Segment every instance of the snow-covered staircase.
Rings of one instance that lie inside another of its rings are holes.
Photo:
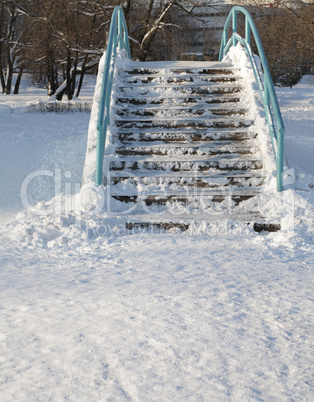
[[[256,230],[278,230],[280,226],[266,223],[260,213],[258,199],[265,177],[259,143],[245,103],[241,99],[243,81],[238,70],[228,63],[201,62],[171,62],[147,63],[132,62],[128,68],[120,69],[114,109],[115,130],[112,141],[116,151],[104,178],[109,193],[107,211],[126,220],[126,229],[143,228],[154,228],[187,230],[191,226],[214,227],[230,222],[234,225],[240,223],[243,227],[250,225]]]

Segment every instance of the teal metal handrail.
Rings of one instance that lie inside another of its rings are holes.
[[[252,65],[265,110],[265,116],[269,129],[275,157],[277,169],[277,189],[279,192],[283,191],[284,144],[284,135],[285,129],[273,83],[263,48],[256,26],[252,17],[246,9],[240,6],[234,6],[231,10],[227,18],[223,31],[219,56],[219,62],[226,56],[231,46],[236,46],[239,41],[244,47]],[[237,13],[239,12],[245,15],[245,38],[242,38],[237,32]],[[263,71],[256,63],[255,57],[250,46],[251,38],[252,31]],[[232,34],[228,41],[228,29],[231,21],[232,23]]]
[[[96,160],[96,177],[95,181],[97,186],[101,185],[103,181],[103,165],[107,128],[109,123],[110,111],[110,104],[112,88],[116,54],[118,46],[126,51],[128,57],[130,58],[130,52],[128,32],[126,23],[122,8],[121,6],[116,6],[114,10],[111,21],[107,45],[105,61],[99,105],[97,125],[97,137]]]

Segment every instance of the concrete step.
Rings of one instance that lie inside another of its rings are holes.
[[[141,85],[146,84],[163,85],[167,84],[174,85],[172,84],[181,85],[191,84],[216,83],[224,83],[239,82],[241,78],[232,74],[228,73],[226,74],[209,74],[205,75],[195,74],[191,75],[189,74],[164,76],[166,75],[146,75],[142,74],[138,75],[125,75],[120,74],[120,76],[123,80],[124,84]]]
[[[259,153],[259,147],[250,145],[232,145],[220,144],[215,146],[213,145],[210,146],[206,143],[201,145],[187,144],[186,146],[182,146],[182,144],[173,144],[161,146],[151,145],[150,146],[144,145],[139,146],[138,144],[132,147],[124,146],[126,147],[117,147],[115,152],[119,155],[144,155],[142,156],[158,155],[162,156],[166,155],[170,156],[194,155],[205,156],[228,155],[234,155],[237,157],[240,155],[250,155]]]
[[[224,171],[242,171],[262,169],[263,167],[263,163],[261,159],[251,159],[218,158],[217,157],[210,159],[206,158],[202,159],[186,160],[187,159],[177,160],[159,160],[148,160],[144,159],[140,160],[117,160],[110,163],[110,171],[129,170],[142,170],[144,169],[149,171],[153,170],[177,172],[196,171],[211,171],[215,170]]]
[[[193,175],[188,175],[187,172],[178,174],[160,175],[148,176],[144,171],[142,175],[134,175],[134,172],[124,172],[124,174],[119,176],[116,172],[112,172],[108,180],[109,184],[119,189],[119,191],[137,191],[137,189],[162,190],[166,189],[173,190],[187,187],[213,189],[231,187],[229,188],[239,187],[248,189],[252,187],[261,187],[264,183],[264,177],[262,174],[223,175],[198,174],[201,172],[197,172]]]
[[[201,85],[170,85],[135,85],[131,84],[127,85],[121,85],[118,89],[119,97],[124,96],[125,93],[129,96],[139,96],[139,95],[151,97],[154,96],[165,96],[165,94],[174,96],[187,95],[201,95],[205,96],[212,95],[222,95],[240,93],[244,87],[236,83],[230,84],[223,84],[219,85],[215,83],[211,84]]]
[[[161,119],[165,117],[167,118],[172,117],[182,117],[186,118],[201,117],[211,118],[217,116],[225,116],[244,115],[247,113],[247,109],[240,107],[218,107],[214,108],[198,107],[179,107],[154,107],[128,108],[115,108],[115,114],[126,119],[134,117],[157,117]]]
[[[218,95],[210,95],[205,98],[201,96],[188,96],[178,97],[180,96],[172,97],[161,96],[159,97],[135,96],[131,97],[119,97],[117,100],[116,105],[124,107],[127,104],[128,108],[141,106],[146,107],[151,107],[155,106],[162,105],[169,107],[174,106],[181,106],[181,107],[194,105],[203,107],[203,105],[227,104],[231,103],[231,104],[240,102],[240,97],[232,94],[231,95],[225,94],[227,95],[216,96]]]
[[[239,69],[235,68],[231,63],[215,62],[202,62],[180,61],[164,61],[162,62],[133,62],[131,66],[123,69],[120,73],[126,75],[159,75],[172,74],[179,75],[200,74],[198,75],[217,74],[219,75],[224,74],[239,74]]]
[[[190,216],[183,219],[176,219],[172,216],[167,217],[155,218],[148,220],[146,216],[130,216],[125,223],[125,228],[131,233],[136,234],[141,233],[158,234],[168,232],[185,232],[190,235],[237,235],[245,234],[252,230],[259,233],[263,231],[268,232],[277,232],[282,228],[279,222],[269,222],[261,215],[257,213],[251,214],[238,214],[231,216],[226,215],[217,220],[217,216],[210,219],[206,216],[201,219],[196,219]]]
[[[176,118],[172,117],[160,119],[158,118],[154,119],[149,117],[143,117],[140,119],[135,117],[123,119],[119,118],[115,122],[120,131],[128,129],[136,130],[151,129],[151,130],[156,129],[160,130],[169,128],[174,129],[193,129],[212,128],[216,129],[241,128],[249,127],[254,122],[251,120],[244,120],[243,118],[229,117],[224,118],[218,117],[209,119],[209,118],[201,118],[194,119]]]
[[[190,207],[188,210],[192,208],[199,210],[200,213],[210,209],[212,203],[222,203],[226,201],[221,210],[225,211],[227,210],[231,210],[240,204],[241,202],[246,201],[254,197],[258,194],[258,191],[244,191],[230,192],[217,191],[205,189],[197,195],[196,189],[191,189],[191,191],[176,192],[172,193],[168,190],[163,192],[150,193],[144,192],[140,194],[110,194],[112,198],[120,202],[127,203],[140,203],[145,206],[173,204],[176,203],[185,204]]]
[[[112,213],[120,212],[122,214],[128,214],[133,213],[160,216],[166,213],[174,217],[188,216],[203,215],[208,217],[227,216],[231,216],[240,212],[244,212],[249,213],[245,209],[249,202],[250,213],[259,213],[259,205],[257,199],[259,192],[255,189],[251,189],[251,191],[238,189],[233,191],[218,189],[213,189],[185,188],[184,191],[170,191],[152,192],[144,191],[133,194],[110,193],[110,204],[108,210]]]
[[[151,130],[143,129],[134,129],[132,128],[121,130],[117,133],[118,140],[122,143],[129,144],[134,141],[169,144],[172,143],[179,143],[183,144],[192,143],[203,143],[205,142],[210,143],[220,141],[231,141],[238,142],[255,138],[257,134],[244,129],[228,130],[220,130],[208,128],[206,129],[197,129],[191,130],[188,128],[183,128],[176,130],[161,129],[159,130],[153,127]]]

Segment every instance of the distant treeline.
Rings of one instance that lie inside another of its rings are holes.
[[[35,83],[46,85],[48,94],[60,101],[65,93],[69,100],[79,95],[85,73],[96,71],[99,60],[105,48],[112,13],[115,6],[121,4],[120,0],[115,1],[101,0],[92,1],[78,0],[0,0],[0,77],[2,93],[18,93],[20,80],[24,71],[32,74]],[[141,60],[153,59],[160,60],[175,58],[179,53],[194,51],[187,47],[186,38],[194,32],[192,28],[198,7],[216,7],[213,0],[204,1],[190,0],[185,1],[173,0],[130,0],[122,2],[129,31],[132,56]],[[305,73],[310,72],[313,65],[314,22],[313,3],[304,3],[297,1],[293,7],[288,6],[269,9],[258,8],[256,20],[275,83],[285,85],[293,85]],[[191,23],[180,25],[182,13],[189,14]],[[13,73],[18,73],[14,89],[12,88]]]

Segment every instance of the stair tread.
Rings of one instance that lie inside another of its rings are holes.
[[[208,80],[215,79],[213,80],[220,79],[243,79],[243,77],[238,74],[230,74],[230,70],[226,70],[226,73],[223,72],[222,69],[217,69],[218,73],[215,73],[215,70],[213,70],[213,74],[206,74],[201,71],[204,69],[197,69],[195,70],[190,70],[185,73],[181,74],[176,72],[176,70],[161,70],[161,72],[154,74],[132,74],[125,73],[125,69],[124,71],[119,73],[119,77],[128,81],[133,80],[131,79],[138,80],[148,80],[152,79],[165,80],[172,79],[176,80],[197,79],[210,79]],[[232,70],[232,72],[237,73],[237,70]]]
[[[195,156],[191,155],[185,156],[187,155],[174,155],[168,156],[170,155],[160,156],[156,155],[145,157],[142,155],[138,156],[136,155],[124,156],[120,156],[113,161],[128,162],[135,162],[133,161],[142,162],[176,162],[191,162],[222,161],[227,160],[225,161],[230,161],[230,160],[242,162],[247,160],[248,161],[260,161],[264,160],[260,157],[256,157],[255,155],[251,156],[246,155],[244,156],[240,156],[236,153],[236,157],[234,160],[229,154],[223,155],[212,157],[205,155],[204,156],[200,155]]]
[[[111,162],[110,167],[111,171],[120,170],[149,170],[147,171],[154,170],[179,172],[194,171],[211,171],[211,172],[236,170],[238,171],[259,170],[263,169],[263,164],[262,160],[234,159],[221,159],[213,158],[209,160],[208,158],[203,160],[188,160],[166,161],[168,160],[161,161],[150,159],[152,160],[143,160],[141,161],[133,160],[124,161],[118,160]]]
[[[229,103],[222,106],[218,105],[210,106],[204,103],[197,103],[199,104],[183,107],[181,105],[165,106],[164,104],[158,105],[131,105],[127,107],[123,106],[116,106],[114,110],[127,112],[130,111],[143,111],[141,110],[150,111],[179,111],[183,110],[185,111],[194,110],[192,111],[201,110],[211,110],[209,111],[216,110],[240,110],[247,109],[247,105],[243,104],[239,104],[235,106],[234,103]]]
[[[208,149],[225,148],[227,147],[231,149],[253,148],[257,146],[254,140],[254,144],[249,142],[251,140],[244,140],[242,144],[235,143],[231,141],[220,141],[222,142],[217,141],[209,145],[207,142],[201,142],[197,143],[197,145],[192,142],[184,145],[180,144],[181,143],[175,144],[177,143],[157,144],[153,143],[148,145],[147,142],[141,143],[142,142],[135,143],[131,146],[118,146],[117,149],[139,149],[137,148],[158,149],[162,148],[169,149],[177,148],[184,149],[193,148],[204,149],[202,148]]]
[[[153,135],[161,135],[168,136],[170,135],[174,137],[179,135],[184,137],[189,136],[207,136],[211,135],[215,136],[220,135],[252,135],[256,136],[256,133],[252,132],[249,127],[231,128],[226,128],[204,127],[198,129],[181,127],[183,128],[169,130],[169,129],[162,127],[159,128],[154,126],[154,130],[149,130],[146,128],[143,129],[146,131],[139,131],[140,128],[137,128],[136,134],[130,129],[123,128],[123,131],[118,132],[119,135],[128,135],[130,134],[135,135],[139,135],[139,134],[148,136]]]
[[[118,86],[118,90],[122,88],[128,88],[137,89],[141,87],[146,88],[151,88],[172,89],[176,87],[181,88],[193,88],[198,87],[202,88],[211,87],[216,87],[220,89],[228,88],[232,88],[236,87],[240,88],[244,88],[244,86],[240,84],[235,85],[235,83],[229,83],[223,82],[219,83],[215,82],[201,82],[199,83],[191,83],[187,84],[173,83],[174,84],[164,83],[161,84],[157,83],[122,83]]]
[[[248,113],[248,109],[244,106],[234,107],[207,107],[204,105],[197,107],[152,107],[154,108],[147,107],[137,108],[133,107],[129,108],[116,108],[115,112],[119,119],[131,119],[133,118],[154,119],[158,118],[163,120],[169,118],[183,118],[187,119],[191,118],[195,119],[204,118],[215,119],[231,117],[235,119]]]
[[[149,130],[146,134],[169,134],[176,135],[180,134],[184,135],[207,134],[244,134],[242,133],[248,134],[252,134],[252,131],[250,127],[236,127],[228,128],[230,127],[224,128],[226,127],[219,128],[208,126],[210,127],[202,127],[198,129],[186,127],[179,128],[175,130],[163,127],[156,126],[153,131]],[[124,131],[131,129],[121,128],[121,131],[117,132],[120,134],[127,133],[132,133],[132,131]],[[194,121],[191,119],[187,119],[187,121]],[[137,131],[136,134],[143,133],[138,131]],[[144,131],[148,129],[144,127]],[[168,119],[171,121],[174,119]],[[225,120],[224,118],[219,120]],[[205,120],[207,119],[202,119]]]
[[[224,196],[252,195],[256,195],[261,193],[260,189],[250,188],[232,187],[225,189],[208,189],[188,188],[184,190],[180,189],[172,190],[167,189],[159,190],[153,190],[147,191],[147,190],[142,193],[140,191],[136,192],[128,192],[127,194],[123,194],[120,192],[116,192],[111,190],[110,195],[115,196],[122,196],[133,197],[148,198],[151,196],[156,197],[179,196],[189,197],[210,196]]]
[[[257,213],[252,213],[248,215],[226,215],[218,217],[200,216],[199,219],[196,215],[192,215],[178,219],[173,219],[173,216],[164,216],[163,219],[144,219],[145,215],[131,216],[125,223],[125,228],[133,233],[145,233],[156,234],[156,230],[166,231],[175,230],[179,230],[186,233],[196,235],[233,235],[235,230],[235,234],[239,234],[239,225],[244,234],[247,227],[249,227],[259,233],[263,231],[276,232],[281,229],[280,220],[267,218]],[[124,218],[120,216],[120,221]]]
[[[121,96],[121,95],[117,98],[118,102],[120,99],[145,100],[151,101],[162,100],[175,100],[190,99],[188,98],[195,99],[202,99],[202,101],[206,103],[207,98],[212,99],[212,98],[223,99],[235,98],[237,96],[235,95],[226,93],[226,94],[218,96],[219,95],[212,94],[208,95],[205,99],[201,96],[196,94],[177,96],[175,98],[172,96],[147,96],[138,94],[136,95],[125,95]]]
[[[238,116],[216,116],[211,114],[208,109],[210,116],[192,116],[194,117],[189,116],[183,117],[185,116],[164,116],[166,115],[158,116],[159,115],[151,116],[140,116],[141,118],[139,121],[139,116],[128,116],[124,117],[119,115],[115,122],[126,121],[135,121],[139,123],[143,121],[152,121],[156,122],[169,121],[174,121],[174,117],[176,117],[175,121],[176,120],[183,121],[192,121],[190,122],[206,120],[204,121],[219,120],[226,120],[229,122],[237,121],[240,119],[253,122],[253,120],[249,118],[245,118],[245,116],[239,114]]]
[[[170,68],[185,68],[183,69],[190,68],[215,68],[219,69],[224,68],[230,68],[235,69],[234,65],[229,62],[205,61],[192,61],[185,60],[181,61],[143,61],[145,62],[139,61],[130,61],[128,65],[123,69],[125,70],[135,68],[151,68],[160,70]]]
[[[120,91],[118,94],[119,97],[126,95],[132,96],[133,94],[151,97],[159,97],[163,92],[165,88],[172,91],[173,96],[182,95],[188,96],[195,95],[197,96],[204,95],[208,96],[211,95],[239,94],[243,90],[244,86],[237,86],[233,85],[225,86],[220,85],[204,86],[197,85],[188,87],[189,86],[169,86],[165,87],[157,86],[149,88],[145,86],[141,86],[136,87],[133,85],[128,87],[124,86],[119,87]]]
[[[129,215],[125,215],[117,213],[112,213],[112,216],[118,216],[130,222],[143,223],[159,223],[157,222],[166,223],[172,223],[170,222],[181,223],[194,221],[197,222],[211,222],[225,220],[238,220],[264,222],[278,222],[278,218],[263,215],[256,211],[251,213],[245,212],[240,213],[231,211],[231,212],[220,216],[207,214],[203,213],[199,214],[181,214],[177,217],[172,214],[168,213],[164,213],[159,215],[146,215],[139,211],[137,215],[136,210]]]
[[[178,145],[174,147],[154,146],[144,146],[140,147],[136,146],[130,147],[116,147],[116,153],[120,155],[126,156],[131,156],[140,155],[145,157],[145,155],[149,158],[153,156],[159,156],[163,157],[167,155],[170,157],[179,156],[184,156],[188,157],[189,155],[200,156],[206,156],[211,157],[216,154],[221,156],[224,155],[229,158],[231,154],[235,156],[242,155],[258,155],[260,151],[259,147],[250,145],[248,146],[225,146],[209,146],[211,145],[203,146],[199,146],[190,144],[186,147],[182,145],[175,144]]]
[[[235,178],[265,178],[264,174],[260,172],[245,172],[241,171],[225,172],[214,172],[210,173],[206,172],[184,172],[184,174],[181,172],[172,172],[148,171],[136,170],[138,171],[129,171],[125,170],[123,171],[115,171],[110,173],[111,178],[112,177],[141,178],[175,178],[193,178],[197,179],[208,178],[214,179]]]

